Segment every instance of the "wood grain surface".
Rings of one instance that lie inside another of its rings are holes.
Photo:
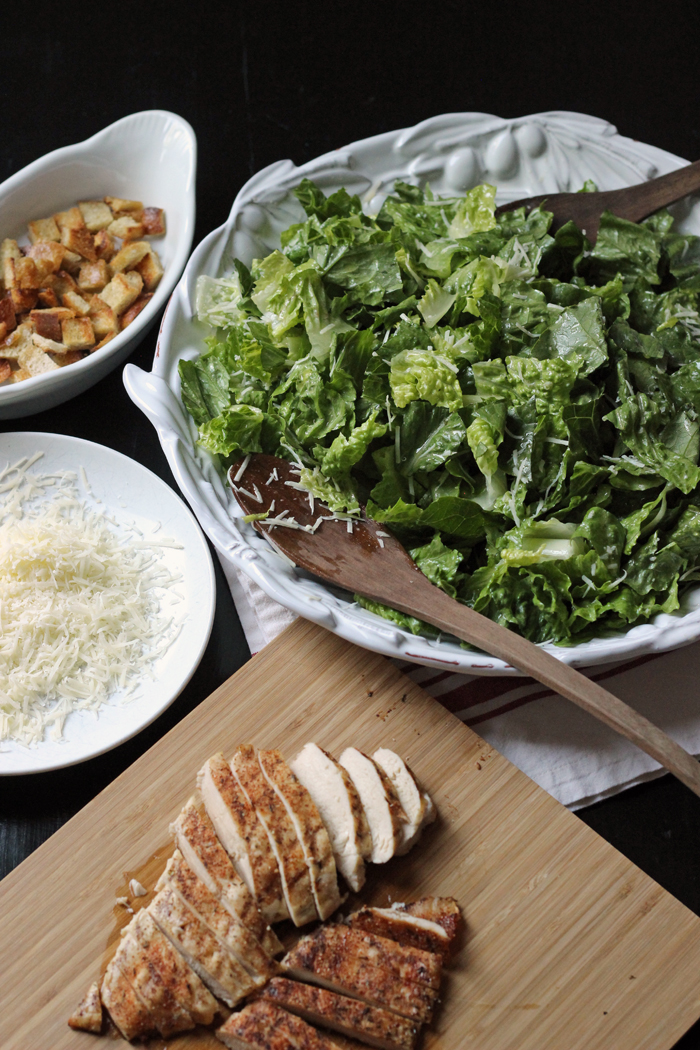
[[[65,1022],[90,982],[98,978],[129,915],[116,901],[134,875],[151,891],[172,848],[166,828],[193,789],[196,771],[211,753],[250,741],[261,747],[280,746],[288,758],[309,739],[337,753],[349,743],[370,751],[383,744],[402,753],[436,801],[440,817],[409,856],[372,868],[361,900],[377,904],[429,894],[452,894],[461,902],[467,925],[463,944],[443,986],[442,1005],[424,1040],[425,1050],[640,1050],[670,1048],[700,1014],[700,920],[396,670],[388,661],[351,645],[306,622],[298,621],[190,714],[0,884],[0,1046],[5,1050],[115,1047],[113,1036],[97,1037],[71,1031]],[[221,1047],[210,1032],[197,1031],[166,1042],[178,1050]]]

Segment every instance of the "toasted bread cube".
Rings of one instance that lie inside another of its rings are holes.
[[[109,267],[112,274],[135,268],[151,250],[149,242],[141,240],[128,242],[119,250],[110,261]]]
[[[71,229],[76,230],[81,229],[85,229],[85,223],[80,209],[76,206],[66,210],[55,214],[53,217],[61,233],[66,229]]]
[[[35,332],[32,336],[33,344],[46,353],[50,352],[56,354],[64,355],[67,351],[66,347],[63,343],[42,336]]]
[[[50,308],[59,306],[59,300],[53,288],[47,287],[39,288],[38,297],[38,302],[41,306]]]
[[[108,196],[103,198],[115,216],[126,214],[130,214],[140,219],[144,209],[141,201],[131,200]]]
[[[153,297],[153,293],[150,292],[140,296],[134,302],[124,313],[121,318],[121,324],[122,330],[130,325]]]
[[[23,349],[17,359],[21,368],[25,369],[33,376],[56,370],[58,367],[50,356],[31,343],[31,345]]]
[[[5,322],[0,322],[0,341],[6,338],[8,331],[7,326]]]
[[[113,339],[117,333],[111,333],[106,335],[102,340],[93,347],[91,353],[93,353],[100,349]]]
[[[86,262],[82,265],[79,273],[77,282],[79,290],[83,292],[100,292],[110,280],[110,273],[106,262],[102,259],[99,259],[95,262]]]
[[[100,296],[114,311],[117,316],[121,315],[137,298],[142,289],[142,279],[135,270],[127,274],[119,273],[115,274],[111,281],[101,292]],[[134,277],[138,279],[138,286],[133,282]]]
[[[38,289],[21,289],[17,287],[10,289],[10,293],[16,313],[22,314],[34,309],[38,300]]]
[[[40,277],[42,278],[48,274],[57,272],[61,267],[65,250],[63,246],[53,241],[38,241],[28,249],[27,256],[34,260]]]
[[[87,350],[94,346],[95,342],[95,335],[91,321],[86,317],[81,317],[64,320],[62,323],[62,341],[68,350]]]
[[[33,327],[29,322],[24,322],[19,325],[5,338],[0,346],[0,355],[4,358],[11,360],[17,360],[22,352],[27,349],[33,347]]]
[[[141,221],[144,227],[145,234],[148,236],[157,236],[164,235],[166,231],[165,222],[165,214],[163,208],[149,207],[144,209],[143,215]]]
[[[126,272],[122,275],[130,286],[137,291],[137,295],[141,293],[143,286],[143,281],[140,275],[134,270]]]
[[[0,323],[4,324],[6,328],[6,334],[14,330],[16,326],[16,317],[13,303],[11,297],[7,296],[0,299]]]
[[[13,371],[9,378],[8,383],[14,383],[22,381],[26,379],[31,378],[31,374],[24,368],[20,368],[14,371]]]
[[[5,381],[9,379],[12,373],[12,369],[11,365],[9,361],[5,359],[0,359],[0,383],[4,383]],[[2,325],[0,325],[1,330]]]
[[[119,238],[126,242],[139,239],[143,237],[144,231],[143,225],[138,221],[129,215],[123,215],[114,220],[106,231],[111,235]]]
[[[77,275],[81,266],[84,261],[84,258],[76,252],[69,250],[65,250],[62,264],[63,270],[73,275]]]
[[[115,251],[114,241],[111,235],[105,230],[101,230],[94,236],[94,245],[96,254],[99,259],[103,259],[108,262],[112,257]]]
[[[55,357],[55,363],[62,367],[76,363],[84,358],[87,354],[83,351],[71,350]]]
[[[104,201],[96,200],[78,201],[78,206],[80,210],[85,224],[88,230],[93,234],[107,227],[113,221],[113,216],[110,208]]]
[[[11,256],[6,256],[3,260],[3,277],[4,287],[9,290],[17,286],[15,264],[18,260]],[[20,254],[20,259],[22,258]]]
[[[58,242],[60,239],[60,232],[54,217],[48,217],[48,218],[33,220],[28,223],[28,228],[30,240],[33,245],[39,242]]]
[[[5,260],[8,258],[14,259],[18,259],[22,257],[22,253],[16,240],[9,238],[5,238],[0,244],[0,263],[4,267]]]
[[[77,284],[72,275],[63,270],[59,270],[56,274],[47,275],[44,279],[43,285],[54,290],[56,294],[59,298],[70,291],[78,292],[78,288]]]
[[[90,304],[89,316],[91,320],[95,334],[98,339],[117,332],[119,327],[116,314],[112,308],[102,299],[100,295],[95,295]]]
[[[63,307],[58,307],[51,309],[34,309],[30,315],[30,321],[34,326],[38,334],[45,338],[60,342],[62,338],[61,322],[75,316],[71,309]]]
[[[74,291],[68,291],[62,297],[62,302],[64,306],[70,309],[79,317],[87,316],[91,305],[84,298]]]
[[[61,232],[61,243],[70,251],[75,253],[92,262],[96,261],[97,257],[92,236],[85,226],[78,228],[64,227]]]
[[[16,286],[21,289],[28,289],[37,290],[41,285],[40,276],[34,259],[27,257],[23,257],[13,261],[14,266]]]
[[[135,268],[140,274],[143,280],[145,288],[149,291],[153,291],[159,283],[163,275],[164,270],[156,251],[152,249]]]

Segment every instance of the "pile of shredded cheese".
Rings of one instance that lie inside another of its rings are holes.
[[[53,739],[60,739],[67,714],[77,710],[96,709],[116,691],[135,686],[135,680],[173,642],[178,630],[172,619],[161,612],[161,594],[177,580],[160,562],[162,546],[180,546],[171,542],[144,541],[138,529],[125,529],[103,512],[90,509],[80,497],[77,474],[69,472],[32,475],[28,471],[42,453],[7,467],[0,476],[0,738],[31,746],[43,741],[47,729]]]

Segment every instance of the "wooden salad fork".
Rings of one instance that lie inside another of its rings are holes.
[[[602,213],[607,210],[619,217],[635,222],[639,222],[657,210],[700,190],[700,160],[672,172],[640,184],[611,191],[544,194],[507,203],[496,208],[496,215],[524,206],[528,211],[543,204],[554,216],[550,232],[554,232],[566,222],[572,220],[582,229],[590,242],[595,243]]]
[[[426,578],[397,539],[380,524],[363,516],[353,519],[350,532],[345,515],[335,519],[325,505],[310,500],[306,491],[299,489],[299,473],[287,460],[255,453],[232,467],[229,476],[235,497],[247,516],[264,514],[267,521],[278,519],[278,525],[255,520],[254,527],[293,563],[329,583],[387,605],[425,621],[505,661],[571,701],[637,745],[700,796],[700,763],[664,732],[610,692],[538,646],[453,599]]]

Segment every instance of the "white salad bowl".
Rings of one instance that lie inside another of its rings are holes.
[[[314,179],[327,194],[341,186],[360,195],[369,212],[376,212],[397,178],[423,185],[428,182],[436,194],[456,195],[485,180],[498,186],[498,204],[542,193],[575,190],[591,177],[602,190],[632,185],[683,166],[687,162],[660,149],[623,137],[606,121],[577,113],[549,112],[511,120],[478,113],[444,114],[410,128],[362,140],[298,167],[288,160],[271,165],[250,179],[237,195],[227,222],[212,233],[195,249],[163,320],[152,373],[148,374],[130,364],[124,371],[128,393],[152,421],[179,486],[217,549],[279,603],[357,644],[389,656],[448,670],[474,674],[520,674],[504,662],[464,648],[456,641],[443,638],[435,641],[411,634],[354,604],[351,596],[316,581],[278,555],[252,527],[241,520],[242,514],[213,457],[196,444],[197,429],[180,401],[179,359],[193,359],[204,349],[204,338],[212,330],[195,319],[195,285],[200,274],[220,276],[231,270],[234,256],[247,263],[279,247],[280,232],[304,215],[291,191],[305,176]],[[700,588],[686,594],[682,611],[626,631],[569,647],[544,644],[545,648],[564,662],[581,667],[608,663],[683,646],[700,638]],[[675,208],[681,228],[700,234],[700,208],[684,202]]]
[[[147,205],[165,209],[166,235],[153,240],[165,272],[151,300],[131,324],[106,345],[75,364],[13,384],[0,386],[0,418],[6,419],[22,417],[51,408],[88,389],[125,360],[149,329],[181,276],[191,248],[195,216],[196,137],[190,125],[178,115],[162,110],[149,110],[126,116],[83,142],[55,150],[27,166],[0,185],[0,239],[9,237],[28,244],[27,221],[45,217],[77,204],[78,200],[100,198],[109,195],[141,200]]]

